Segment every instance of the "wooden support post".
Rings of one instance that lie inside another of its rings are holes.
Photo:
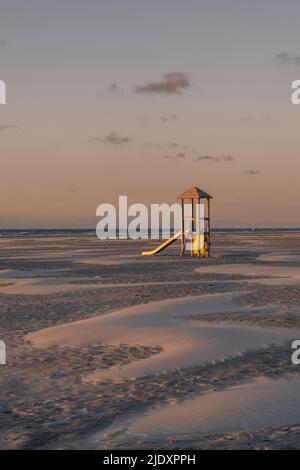
[[[197,201],[198,206],[197,209],[197,213],[196,217],[198,222],[198,227],[196,228],[197,236],[197,245],[198,257],[202,256],[201,255],[201,198],[199,197]],[[199,220],[198,218],[199,216]]]
[[[181,256],[185,255],[184,254],[185,244],[185,235],[184,218],[184,199],[181,199],[181,232],[182,230],[181,237]]]
[[[192,238],[190,238],[190,255],[193,256],[194,246],[193,232],[194,228],[194,201],[192,197],[191,199],[191,215],[192,219],[191,222],[191,226]]]
[[[210,198],[208,198],[207,201],[207,213],[208,211],[207,218],[208,218],[207,223],[208,241],[208,257],[210,257],[210,248],[211,244],[210,227]]]

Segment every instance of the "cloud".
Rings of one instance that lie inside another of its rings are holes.
[[[131,137],[121,135],[116,132],[112,132],[102,138],[100,137],[93,139],[94,141],[98,141],[106,143],[115,144],[119,145],[128,143],[134,139],[129,138]]]
[[[175,142],[172,142],[168,144],[167,143],[166,147],[173,148],[180,148],[186,150],[190,149],[190,146],[186,144],[179,144]]]
[[[185,153],[184,152],[180,152],[174,155],[165,155],[164,158],[167,159],[185,159],[186,157]]]
[[[205,155],[203,156],[199,156],[195,158],[195,161],[219,161],[219,157],[214,157],[209,155]]]
[[[190,150],[190,146],[188,145],[183,145],[175,142],[171,142],[166,144],[164,143],[146,142],[142,142],[145,147],[149,149],[165,149],[165,151],[173,150],[175,152],[181,152]]]
[[[233,159],[235,158],[231,155],[225,155],[221,157],[208,155],[203,155],[205,156],[199,156],[195,158],[196,163],[197,162],[204,161],[223,162],[221,161],[228,162],[235,160]]]
[[[170,115],[172,116],[162,116],[161,115],[160,120],[164,123],[171,121],[175,121],[178,120],[178,117],[174,114]]]
[[[7,124],[3,124],[5,125],[0,125],[0,132],[4,132],[8,130],[19,130],[20,128],[19,126],[15,125]]]
[[[117,93],[119,91],[119,87],[117,83],[118,82],[115,82],[111,83],[108,87],[108,91],[111,93]]]
[[[285,52],[281,52],[281,53],[276,54],[276,57],[278,61],[279,61],[281,65],[289,65],[300,66],[300,55],[293,55],[289,53]]]
[[[164,74],[161,80],[154,82],[150,82],[144,85],[138,86],[135,87],[135,93],[140,94],[166,94],[164,95],[173,94],[181,94],[184,89],[189,88],[190,84],[188,75],[182,72],[174,72],[172,73]]]
[[[231,155],[224,155],[222,158],[223,161],[233,161],[234,159],[235,158]]]
[[[141,116],[137,118],[137,121],[141,123],[147,123],[151,122],[151,118],[146,116]]]
[[[147,148],[152,149],[159,149],[163,146],[161,144],[148,142],[144,142],[144,146]]]
[[[178,116],[174,114],[170,114],[172,115],[163,115],[159,117],[159,119],[162,123],[166,123],[179,120],[178,119]],[[137,119],[138,122],[143,124],[147,123],[154,122],[154,119],[146,116],[139,116]],[[156,122],[156,119],[155,120]]]
[[[258,170],[246,170],[244,174],[248,176],[256,176],[260,175],[260,171]]]

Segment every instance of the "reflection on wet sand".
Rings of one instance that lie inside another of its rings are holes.
[[[258,259],[262,261],[272,262],[283,263],[281,262],[288,263],[296,263],[300,265],[300,254],[294,253],[289,253],[285,254],[283,253],[281,254],[276,254],[260,255]]]
[[[216,274],[246,276],[250,278],[247,282],[257,283],[267,285],[277,285],[296,284],[300,282],[300,266],[272,266],[260,264],[219,264],[221,265],[208,266],[204,266],[196,269],[197,272],[203,274],[211,273]]]
[[[105,432],[94,435],[90,440],[92,446],[97,447],[102,439],[109,441],[115,439],[119,441],[119,446],[142,440],[154,443],[163,439],[174,438],[185,435],[189,436],[205,434],[224,433],[292,425],[299,423],[300,419],[299,397],[300,391],[300,379],[281,379],[275,380],[262,378],[262,379],[221,391],[213,392],[179,403],[175,403],[152,410],[145,414],[140,414],[131,419],[110,427]]]
[[[214,281],[208,280],[180,281],[135,282],[125,283],[118,282],[114,283],[101,282],[100,276],[95,276],[88,279],[91,283],[84,283],[78,278],[57,278],[59,277],[53,278],[49,277],[45,278],[36,278],[28,276],[20,276],[16,278],[7,277],[8,282],[4,281],[4,285],[0,287],[0,293],[6,294],[27,295],[43,295],[59,293],[64,293],[81,290],[113,289],[158,286],[181,285],[183,286],[207,284],[222,284],[239,282],[241,281],[219,280]]]
[[[94,371],[84,379],[89,382],[94,383],[110,380],[116,382],[165,371],[176,368],[184,368],[199,364],[208,363],[224,359],[228,356],[237,355],[269,344],[282,342],[294,339],[300,332],[284,329],[274,329],[216,324],[212,325],[205,323],[195,322],[184,320],[188,316],[215,313],[238,312],[251,313],[248,309],[240,305],[235,294],[227,293],[161,301],[117,310],[107,315],[44,329],[29,335],[28,339],[37,346],[42,347],[64,346],[75,347],[100,343],[106,343],[115,345],[124,344],[150,346],[160,346],[163,351],[146,359],[135,361],[120,367]]]
[[[69,278],[31,278],[29,279],[10,279],[6,286],[0,287],[0,293],[10,294],[27,295],[44,295],[56,293],[63,293],[76,291],[81,290],[90,290],[98,288],[98,285],[93,284],[81,283],[78,282],[78,278],[73,279]]]

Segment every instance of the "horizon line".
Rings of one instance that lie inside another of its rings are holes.
[[[261,226],[263,227],[257,226],[247,226],[235,227],[230,226],[226,227],[211,227],[211,230],[254,230],[277,230],[281,229],[300,230],[300,227],[294,226]],[[96,233],[96,228],[92,227],[93,228],[79,227],[32,227],[26,228],[23,227],[19,228],[0,228],[0,231],[20,231],[43,230],[78,230],[95,231]],[[128,230],[126,229],[121,229],[117,227],[116,229],[117,231]],[[175,230],[177,229],[171,226],[170,230]],[[147,231],[151,231],[150,227]]]

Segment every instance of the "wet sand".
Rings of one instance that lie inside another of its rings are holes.
[[[288,266],[247,264],[223,264],[225,265],[212,266],[208,266],[197,268],[197,272],[204,274],[206,273],[223,274],[231,276],[245,276],[248,283],[253,282],[268,285],[273,285],[294,284],[298,285],[300,282],[300,270],[298,266]],[[292,263],[296,263],[297,257],[291,255],[283,258],[285,259],[292,259]],[[270,261],[277,260],[278,257],[270,255]],[[262,257],[258,258],[262,260]],[[298,264],[300,265],[300,259]]]
[[[106,443],[110,439],[119,445],[129,445],[137,442],[144,441],[158,444],[163,440],[180,439],[180,436],[195,436],[219,433],[234,433],[244,431],[251,431],[265,427],[294,426],[300,422],[299,396],[300,390],[300,379],[289,379],[283,378],[275,381],[270,379],[259,378],[250,383],[236,386],[220,391],[208,393],[204,396],[197,397],[183,402],[170,404],[136,416],[134,420],[124,421],[110,427],[103,433],[88,436],[94,447],[98,447],[102,438]]]
[[[114,382],[120,382],[166,371],[176,368],[188,368],[198,364],[213,363],[224,360],[229,356],[236,356],[251,350],[262,348],[273,343],[282,343],[300,336],[300,330],[272,329],[221,324],[197,323],[192,322],[192,316],[211,313],[220,315],[229,311],[247,314],[251,311],[239,304],[236,294],[214,294],[163,301],[121,309],[106,315],[63,325],[44,329],[32,334],[26,338],[38,347],[77,347],[102,343],[115,345],[124,344],[133,345],[142,343],[146,347],[161,347],[161,352],[152,357],[133,362],[125,366],[113,367],[108,370],[96,370],[83,379],[87,382],[94,383],[110,380]],[[188,315],[190,321],[185,320]]]
[[[214,259],[201,259],[177,256],[179,248],[176,244],[156,257],[139,257],[140,253],[155,246],[154,241],[99,241],[91,235],[35,238],[29,236],[0,239],[0,339],[7,341],[7,366],[0,367],[1,383],[0,417],[7,432],[0,437],[0,446],[5,449],[90,448],[299,448],[300,418],[297,405],[300,366],[291,364],[291,341],[300,338],[300,233],[237,233],[213,234]]]

